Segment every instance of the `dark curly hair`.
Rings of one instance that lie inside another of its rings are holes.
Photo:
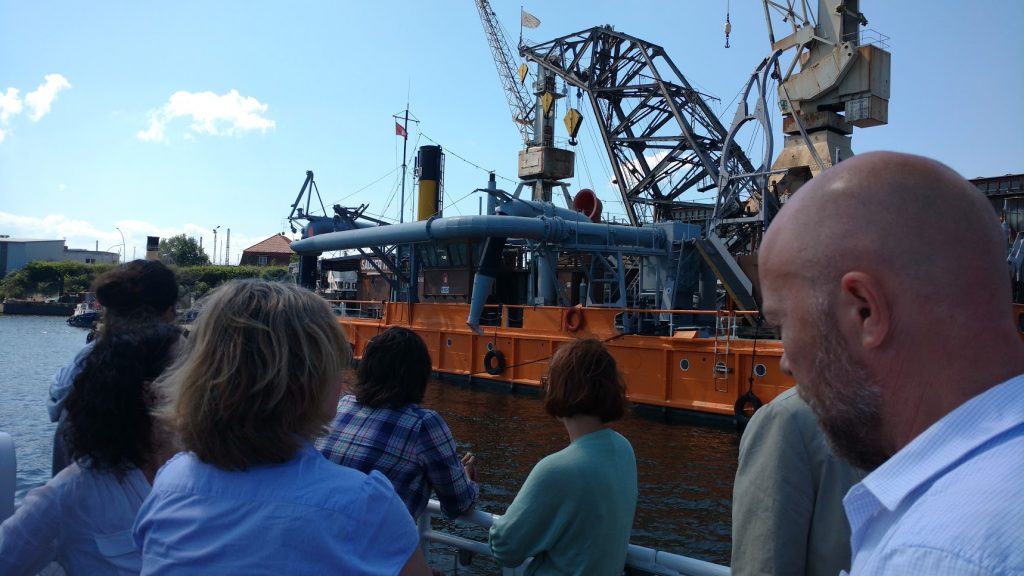
[[[181,336],[180,328],[167,323],[154,320],[146,323],[133,323],[100,338],[86,360],[74,383],[65,405],[67,412],[67,425],[64,429],[64,437],[72,459],[84,467],[112,472],[121,478],[130,468],[144,466],[154,451],[153,420],[150,413],[152,400],[148,386],[174,359]]]
[[[359,365],[356,382],[350,389],[361,404],[374,408],[399,408],[408,404],[422,402],[432,367],[429,352],[422,338],[414,332],[406,328],[396,326],[388,329],[372,338],[367,345]]]
[[[159,316],[163,314],[176,303],[178,296],[178,285],[175,273],[162,263],[155,260],[136,260],[117,267],[98,277],[93,284],[93,289],[99,302],[106,311],[106,319],[145,316]]]

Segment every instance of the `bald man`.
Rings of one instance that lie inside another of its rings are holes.
[[[806,184],[780,212],[764,238],[759,257],[764,317],[781,328],[785,352],[780,365],[799,381],[799,392],[812,408],[836,453],[856,466],[872,472],[843,499],[851,528],[852,574],[1024,574],[1024,347],[1013,322],[1004,241],[994,209],[977,189],[949,168],[927,158],[879,151],[843,161]]]

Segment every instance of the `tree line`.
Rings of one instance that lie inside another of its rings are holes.
[[[4,277],[0,282],[0,298],[22,298],[31,297],[56,298],[62,295],[72,295],[87,291],[96,277],[115,266],[108,264],[88,264],[77,262],[56,262],[36,261],[28,264],[23,268]],[[212,289],[227,281],[242,278],[260,278],[268,280],[292,280],[287,267],[279,266],[180,266],[170,264],[177,274],[183,299],[201,297]]]

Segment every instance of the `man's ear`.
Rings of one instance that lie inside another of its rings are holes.
[[[857,339],[863,348],[867,349],[879,347],[889,335],[892,320],[889,299],[881,284],[872,275],[859,271],[852,271],[843,275],[840,281],[840,292],[836,308],[837,319],[843,332]]]

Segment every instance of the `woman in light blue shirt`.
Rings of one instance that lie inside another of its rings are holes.
[[[349,359],[349,347],[328,303],[311,292],[290,284],[250,280],[225,283],[211,296],[190,335],[186,356],[161,379],[160,386],[168,401],[159,414],[177,432],[186,451],[177,455],[161,469],[134,525],[134,539],[143,554],[143,574],[291,574],[430,575],[412,518],[388,481],[380,472],[364,473],[329,462],[311,444],[332,418],[342,389],[342,375]]]

